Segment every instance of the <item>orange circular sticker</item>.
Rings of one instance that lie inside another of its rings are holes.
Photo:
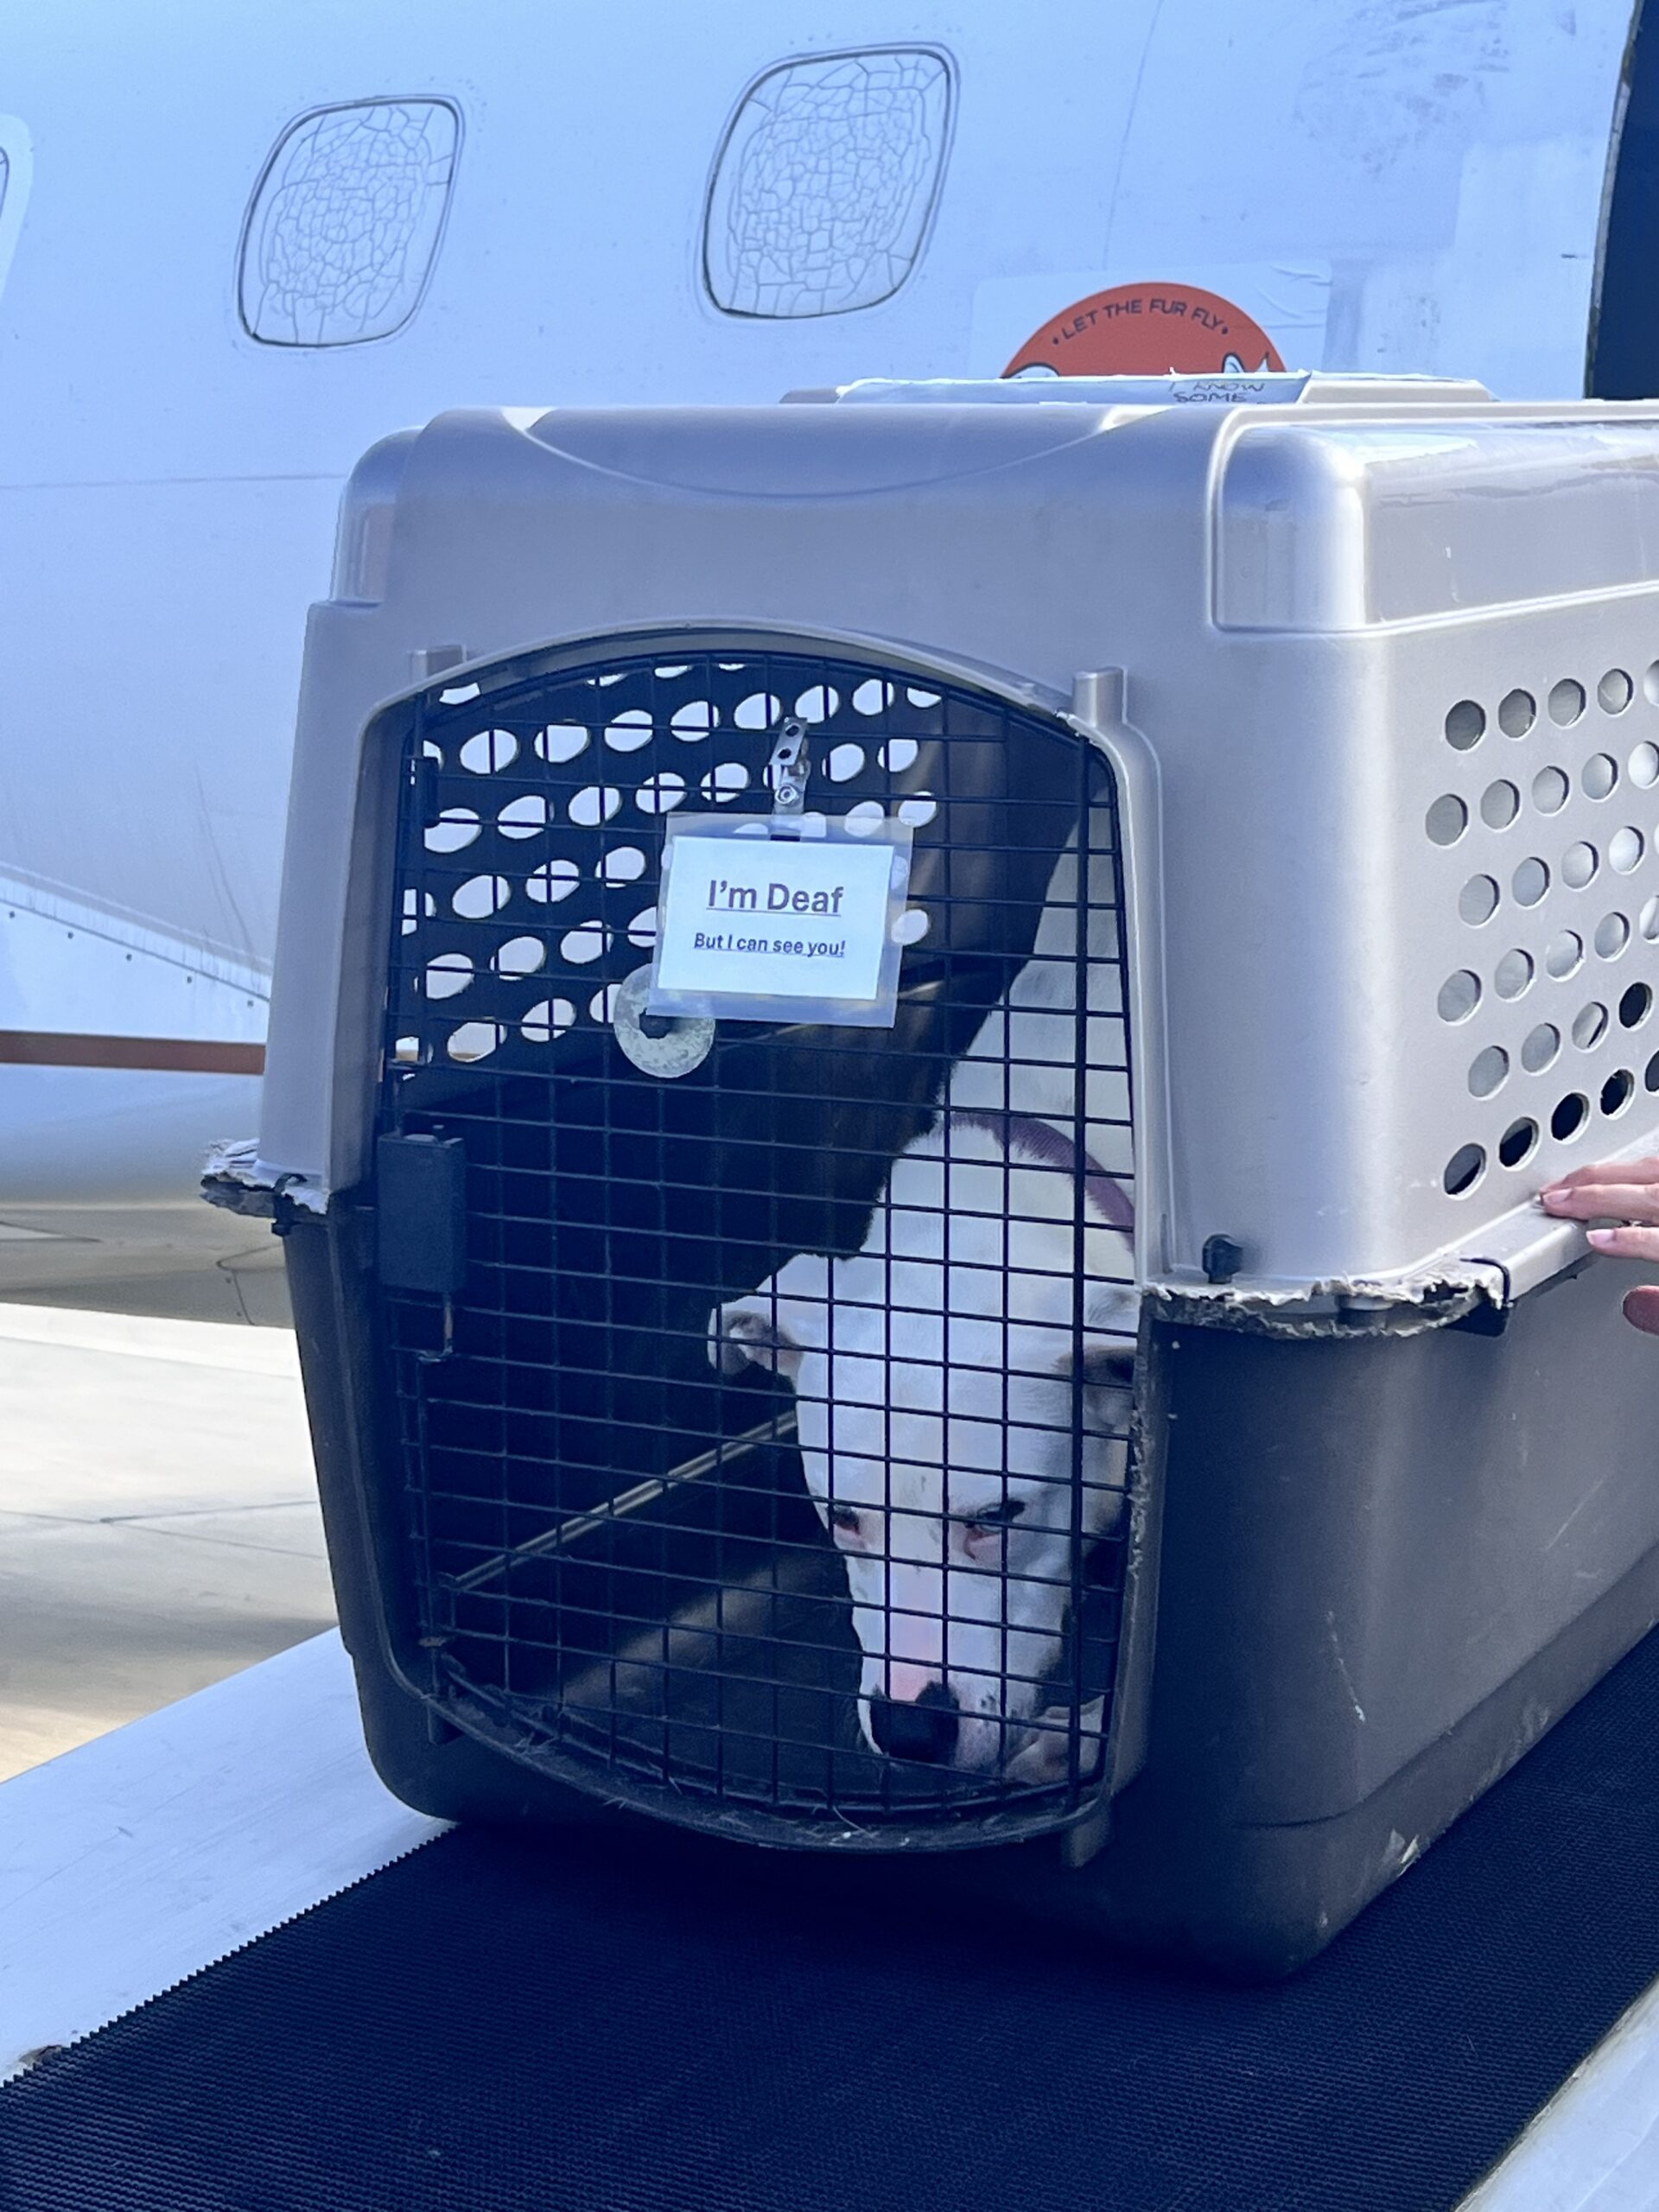
[[[1255,373],[1285,368],[1278,352],[1259,324],[1225,298],[1199,288],[1179,284],[1124,284],[1089,296],[1056,315],[1021,346],[1003,373],[1007,377],[1047,373],[1064,376]]]

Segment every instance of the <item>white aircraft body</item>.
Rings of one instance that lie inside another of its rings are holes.
[[[1649,303],[1659,186],[1633,0],[852,0],[797,12],[778,0],[60,0],[11,12],[0,35],[0,1294],[161,1312],[282,1319],[276,1248],[258,1226],[208,1211],[194,1194],[207,1145],[254,1131],[304,609],[326,592],[337,494],[355,460],[377,437],[453,405],[757,401],[859,378],[1262,367],[1444,372],[1515,396],[1659,391],[1659,323]]]

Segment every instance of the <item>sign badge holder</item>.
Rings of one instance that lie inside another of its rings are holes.
[[[770,816],[675,815],[664,824],[657,942],[643,1006],[647,1017],[887,1027],[894,1025],[902,949],[894,931],[906,908],[913,833],[911,826],[887,817],[833,819],[805,809],[805,790],[811,771],[807,727],[792,717],[783,722],[766,770],[774,800]]]

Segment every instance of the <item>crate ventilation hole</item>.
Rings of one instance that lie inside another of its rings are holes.
[[[478,803],[446,804],[423,828],[425,849],[441,857],[463,855],[490,832],[524,849],[525,872],[467,874],[447,896],[448,917],[432,893],[404,893],[402,931],[406,938],[451,917],[463,924],[493,921],[512,911],[531,927],[480,959],[460,944],[436,947],[422,969],[422,990],[429,1001],[459,999],[485,970],[516,982],[531,978],[555,959],[575,983],[620,941],[648,957],[656,938],[656,904],[645,903],[621,929],[593,913],[563,914],[543,935],[535,910],[561,907],[583,893],[585,870],[569,856],[536,859],[531,843],[567,823],[578,830],[615,829],[625,840],[607,846],[590,871],[600,891],[637,883],[647,900],[654,889],[654,844],[626,842],[632,819],[648,840],[658,820],[690,802],[716,809],[741,800],[767,804],[766,792],[743,760],[718,757],[727,718],[715,701],[692,697],[658,716],[639,706],[587,720],[550,722],[527,739],[505,728],[475,728],[454,747],[454,762],[480,782]],[[841,695],[832,685],[810,685],[791,702],[763,689],[740,699],[728,713],[731,730],[764,735],[789,711],[812,727],[849,715],[877,725],[899,702],[923,717],[942,703],[938,694],[871,677]],[[548,997],[526,1006],[515,1021],[461,1019],[442,1042],[448,1059],[467,1065],[489,1059],[515,1028],[527,1044],[549,1046],[586,1021],[603,1025],[612,1020],[616,983],[594,992]],[[861,779],[902,778],[918,765],[925,740],[876,728],[855,740],[842,734],[815,760],[812,794],[820,799]],[[854,830],[894,817],[919,830],[938,816],[938,800],[922,788],[882,799],[849,798],[842,817]],[[491,779],[525,781],[538,763],[561,770],[581,760],[596,778],[569,791],[523,790],[493,805],[486,792]],[[924,941],[931,925],[925,907],[911,906],[894,923],[895,941],[907,947]],[[617,775],[639,755],[651,755],[633,785],[602,780],[604,762]],[[437,702],[448,708],[476,700],[480,687],[467,684],[440,692]],[[423,1057],[418,1039],[399,1038],[394,1058],[411,1065]],[[691,672],[691,664],[658,666],[654,677],[670,683]],[[586,679],[599,692],[626,679],[627,670]],[[423,750],[442,767],[443,749],[429,737]]]
[[[1505,1097],[1502,1133],[1459,1142],[1440,1173],[1446,1194],[1464,1198],[1484,1180],[1491,1163],[1514,1171],[1532,1160],[1545,1133],[1561,1145],[1625,1113],[1640,1088],[1659,1096],[1659,1052],[1637,1069],[1621,1064],[1654,1008],[1648,983],[1630,983],[1611,1007],[1582,978],[1587,960],[1611,966],[1634,948],[1659,944],[1659,889],[1652,887],[1659,817],[1645,797],[1659,784],[1659,741],[1615,725],[1637,701],[1659,708],[1659,660],[1637,682],[1620,666],[1604,671],[1591,695],[1576,677],[1561,677],[1546,690],[1541,717],[1535,692],[1517,686],[1501,696],[1493,715],[1476,698],[1459,699],[1444,716],[1444,741],[1469,772],[1431,800],[1423,817],[1427,842],[1450,855],[1462,851],[1474,865],[1458,877],[1453,897],[1466,950],[1436,988],[1436,1014],[1448,1027],[1476,1023],[1484,1008],[1495,1020],[1536,988],[1550,993],[1549,1018],[1477,1043],[1467,1063],[1466,1091],[1474,1101],[1496,1101],[1519,1083],[1551,1078],[1536,1103]],[[1600,1054],[1603,1061],[1560,1079],[1564,1039],[1570,1054]],[[1528,740],[1560,751],[1541,763],[1503,746]]]

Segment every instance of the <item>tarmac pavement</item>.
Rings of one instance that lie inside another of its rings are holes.
[[[0,1305],[0,1780],[235,1673],[329,1627],[334,1618],[293,1338],[288,1331]]]

